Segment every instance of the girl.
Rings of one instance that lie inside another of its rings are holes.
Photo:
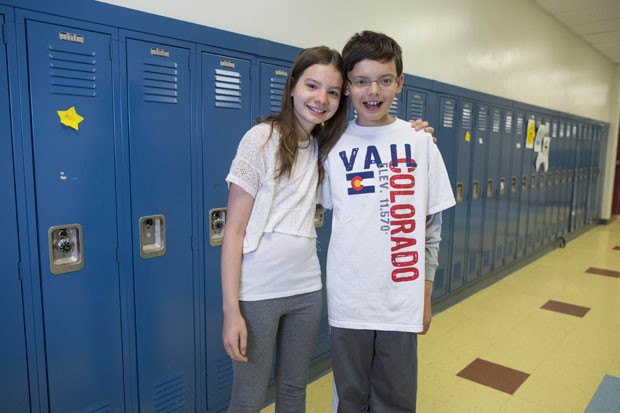
[[[316,234],[314,224],[317,187],[324,174],[322,164],[329,150],[345,130],[347,111],[346,99],[342,99],[345,75],[341,56],[337,51],[324,47],[314,47],[301,52],[291,70],[284,89],[281,113],[267,118],[249,130],[242,139],[228,176],[229,192],[226,227],[222,250],[222,280],[224,323],[222,335],[225,349],[233,361],[233,386],[229,412],[258,412],[265,402],[274,344],[276,348],[275,378],[276,392],[276,412],[305,412],[305,398],[309,364],[318,331],[322,306],[321,271],[316,251]]]

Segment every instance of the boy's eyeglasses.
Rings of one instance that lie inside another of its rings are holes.
[[[388,88],[392,86],[396,83],[397,79],[395,76],[385,76],[376,80],[372,80],[361,78],[354,79],[352,80],[348,80],[351,85],[356,88],[362,89],[363,88],[370,88],[372,83],[376,83],[381,89]]]

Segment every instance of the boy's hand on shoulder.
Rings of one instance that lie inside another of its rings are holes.
[[[428,122],[421,119],[416,119],[418,120],[409,120],[412,126],[416,131],[420,131],[422,130],[432,135],[433,135],[434,131],[434,127],[430,126]],[[435,143],[437,142],[437,138],[433,136],[433,142]]]

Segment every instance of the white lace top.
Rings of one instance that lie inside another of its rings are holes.
[[[226,180],[228,184],[234,183],[254,197],[254,203],[243,243],[243,254],[249,253],[257,249],[263,233],[279,233],[311,238],[316,238],[314,219],[317,197],[318,172],[317,167],[318,148],[313,138],[306,148],[301,144],[297,160],[289,177],[285,175],[275,180],[277,169],[277,151],[280,140],[280,134],[275,130],[270,138],[271,125],[263,123],[255,126],[246,133],[240,143]]]

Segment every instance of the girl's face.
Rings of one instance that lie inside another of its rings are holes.
[[[336,112],[339,106],[343,83],[343,79],[339,71],[332,65],[316,64],[307,68],[302,74],[291,93],[293,99],[294,113],[296,119],[303,130],[309,134],[315,126],[331,118]]]

